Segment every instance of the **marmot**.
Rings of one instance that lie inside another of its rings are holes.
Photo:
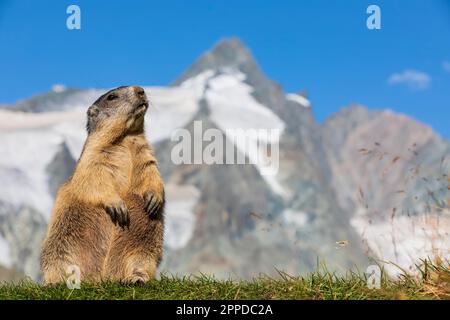
[[[101,96],[87,111],[88,118],[87,125],[88,136],[72,176],[58,191],[41,257],[41,265],[45,284],[53,284],[65,281],[69,267],[78,266],[81,273],[81,281],[96,282],[108,280],[131,284],[136,283],[143,283],[153,278],[157,267],[162,258],[164,223],[163,213],[165,200],[163,182],[159,173],[156,159],[151,148],[144,135],[144,116],[148,108],[148,102],[145,92],[140,86],[118,87]]]

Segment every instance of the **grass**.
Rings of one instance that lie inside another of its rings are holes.
[[[450,269],[425,262],[419,269],[420,276],[416,277],[404,275],[398,280],[392,280],[382,274],[381,289],[368,289],[365,277],[352,272],[345,276],[338,276],[328,272],[315,272],[303,277],[294,277],[281,273],[278,278],[261,277],[252,281],[220,281],[207,276],[177,278],[172,276],[162,275],[159,280],[154,280],[143,286],[125,286],[115,283],[89,284],[82,284],[80,289],[71,290],[64,285],[52,287],[47,287],[31,281],[23,281],[19,283],[8,283],[0,285],[0,299],[61,299],[68,300],[87,299],[98,300],[107,299],[111,300],[136,299],[178,299],[182,300],[199,299],[218,299],[222,300],[259,299],[344,299],[360,300],[371,299],[450,299]]]

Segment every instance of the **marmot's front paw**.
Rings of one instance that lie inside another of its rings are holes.
[[[123,228],[128,227],[129,227],[130,222],[129,218],[128,211],[123,201],[113,205],[107,205],[105,208],[106,212],[110,215],[111,218],[113,223]]]
[[[164,201],[160,196],[152,192],[148,192],[143,196],[144,202],[144,209],[149,216],[155,216],[159,211],[162,208]]]

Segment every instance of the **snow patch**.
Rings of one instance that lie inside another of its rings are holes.
[[[390,221],[375,223],[370,223],[363,217],[358,215],[351,220],[351,224],[361,235],[371,252],[379,259],[388,262],[393,262],[412,273],[416,271],[414,264],[420,263],[420,259],[433,259],[438,257],[445,261],[445,259],[450,259],[450,217],[445,215],[432,215],[416,217],[399,216]],[[401,273],[399,268],[389,263],[385,263],[385,269],[392,275],[397,275]]]
[[[53,200],[48,189],[48,177],[46,171],[46,167],[51,161],[58,150],[59,145],[63,142],[63,138],[50,131],[41,130],[37,130],[30,132],[26,130],[0,134],[0,143],[2,147],[0,150],[0,180],[5,187],[1,188],[0,197],[0,201],[19,207],[24,204],[28,205],[36,209],[40,212],[47,218],[50,216]]]
[[[305,212],[292,210],[293,209],[287,209],[283,211],[282,216],[284,220],[284,222],[288,225],[294,225],[298,227],[302,227],[306,225],[308,221],[308,216]]]
[[[75,121],[71,122],[64,122],[56,125],[51,129],[54,133],[62,137],[66,144],[71,155],[74,160],[77,160],[81,154],[87,135],[85,124],[85,121]]]
[[[67,89],[65,85],[61,84],[54,84],[51,89],[54,92],[59,93],[65,91]]]
[[[200,192],[195,186],[184,186],[167,184],[165,190],[167,199],[165,213],[166,220],[165,235],[165,243],[172,249],[179,249],[184,247],[192,237],[194,231],[196,220],[194,209],[200,197]]]
[[[82,109],[78,108],[71,108],[71,110],[40,113],[16,112],[5,110],[0,110],[0,132],[3,131],[19,130],[45,127],[66,122],[78,122],[85,121],[86,114],[85,112],[86,108]]]
[[[199,109],[199,99],[194,88],[185,85],[184,87],[165,88],[159,87],[148,87],[144,88],[148,97],[151,106],[147,112],[145,122],[146,132],[151,144],[165,139],[169,139],[174,131],[185,126],[190,122]]]
[[[287,191],[279,182],[276,175],[264,174],[264,168],[260,160],[266,157],[264,148],[258,148],[258,143],[278,144],[281,135],[285,127],[284,123],[275,113],[265,106],[261,104],[252,96],[253,88],[244,82],[246,76],[239,72],[235,72],[227,74],[221,74],[208,80],[208,85],[206,89],[205,96],[211,112],[210,116],[213,122],[217,124],[220,129],[227,134],[227,130],[258,130],[263,129],[270,133],[265,136],[259,136],[254,139],[236,139],[236,136],[228,134],[228,138],[235,143],[237,149],[248,157],[251,163],[255,164],[265,180],[275,193],[285,197],[287,196]]]
[[[207,70],[193,77],[186,80],[182,83],[180,85],[181,88],[186,89],[194,93],[197,98],[200,99],[203,95],[205,90],[205,86],[208,81],[208,79],[215,75],[215,71],[211,70]]]
[[[287,94],[286,97],[289,100],[297,103],[301,105],[306,108],[310,108],[311,106],[311,104],[309,100],[303,96],[298,94]]]

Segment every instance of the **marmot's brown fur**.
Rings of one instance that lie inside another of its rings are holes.
[[[88,110],[87,139],[73,175],[58,191],[41,257],[41,263],[45,284],[51,284],[65,281],[69,267],[73,265],[79,267],[81,272],[81,281],[95,282],[109,280],[127,283],[145,282],[154,277],[157,266],[162,258],[164,223],[163,219],[164,189],[154,154],[144,135],[144,115],[149,105],[144,90],[139,87],[121,87],[110,91],[98,99]]]

